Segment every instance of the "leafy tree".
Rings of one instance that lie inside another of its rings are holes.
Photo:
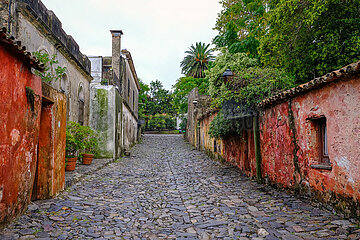
[[[332,70],[336,69],[360,59],[360,1],[356,0],[348,0],[344,1],[334,0],[321,1],[313,0],[271,0],[271,8],[268,17],[268,23],[270,27],[264,36],[261,41],[260,50],[261,60],[265,65],[275,67],[280,67],[285,69],[296,76],[298,82],[304,82],[327,73]]]
[[[170,129],[174,129],[176,125],[175,118],[167,114],[156,114],[154,115],[148,116],[147,121],[147,129],[153,130]]]
[[[206,76],[209,80],[209,87],[208,92],[214,101],[216,101],[222,90],[226,87],[222,79],[222,74],[227,70],[225,69],[230,69],[235,74],[245,69],[246,68],[258,66],[258,60],[249,57],[244,53],[240,53],[232,54],[227,51],[223,48],[220,53],[215,60],[214,65],[211,69],[205,72]]]
[[[162,83],[158,80],[150,82],[150,90],[151,102],[149,105],[149,112],[147,112],[151,115],[163,113],[167,113],[171,114],[175,113],[171,103],[172,101],[172,96],[171,92],[163,88],[163,87]]]
[[[149,94],[150,89],[149,85],[145,84],[140,78],[139,80],[140,87],[139,98],[139,116],[140,118],[144,118],[146,114],[147,110],[146,108],[147,108],[150,96]]]
[[[174,107],[177,113],[180,114],[186,113],[188,108],[188,99],[187,97],[189,92],[196,87],[198,88],[199,92],[199,94],[207,94],[207,91],[209,83],[208,84],[208,79],[204,78],[182,77],[178,79],[173,87],[174,91],[173,92],[173,101]]]
[[[185,51],[186,55],[180,65],[182,69],[182,73],[186,75],[187,76],[191,76],[195,78],[203,78],[204,76],[204,70],[208,69],[208,66],[211,61],[213,61],[214,57],[212,54],[212,50],[210,49],[209,48],[210,44],[200,43],[202,42],[196,42],[194,47],[193,43],[188,51]]]
[[[251,57],[258,58],[258,52],[259,42],[266,26],[265,17],[267,6],[267,0],[221,0],[220,2],[224,8],[220,13],[215,26],[215,29],[219,31],[219,35],[216,36],[213,41],[217,47],[226,47],[230,53],[236,53],[241,52],[246,53]]]
[[[163,88],[163,86],[161,82],[157,80],[150,83],[150,86],[146,84],[140,80],[140,84],[141,90],[139,94],[139,115],[144,118],[147,115],[152,115],[165,113],[172,114],[175,112],[172,102],[173,100],[171,92]]]
[[[221,107],[223,101],[233,99],[243,101],[249,105],[253,105],[270,96],[277,93],[295,86],[294,78],[285,72],[274,68],[261,68],[258,63],[257,59],[248,57],[245,53],[241,53],[231,54],[224,50],[215,60],[215,66],[209,70],[205,72],[207,77],[209,78],[209,92],[213,100],[213,105],[216,107]],[[232,82],[225,84],[221,76],[228,67],[234,74],[234,78]]]

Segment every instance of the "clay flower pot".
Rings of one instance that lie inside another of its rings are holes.
[[[67,164],[65,170],[68,171],[74,171],[76,166],[77,158],[78,157],[74,157],[72,158],[67,158]]]
[[[82,154],[82,163],[85,165],[89,165],[91,164],[94,157],[94,154]]]

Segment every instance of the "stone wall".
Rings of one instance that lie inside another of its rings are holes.
[[[0,0],[0,28],[4,27],[8,27],[8,13],[9,9],[8,4],[9,6],[9,0]]]
[[[124,102],[125,102],[136,119],[137,121],[138,111],[138,104],[139,88],[140,88],[137,75],[135,71],[134,65],[130,52],[126,50],[122,50],[122,54],[123,53],[126,60],[124,61],[125,65],[125,74],[123,77],[124,79],[122,80],[124,88],[123,93]]]

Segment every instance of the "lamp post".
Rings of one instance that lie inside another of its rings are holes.
[[[230,69],[226,69],[226,70],[222,75],[223,80],[225,84],[228,82],[232,81],[234,75],[233,74],[231,70]]]

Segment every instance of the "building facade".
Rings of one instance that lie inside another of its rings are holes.
[[[91,99],[90,126],[97,130],[100,134],[102,148],[100,151],[102,157],[109,157],[116,158],[120,156],[124,151],[128,151],[131,146],[136,143],[138,131],[138,98],[140,87],[132,58],[130,52],[126,50],[121,50],[121,41],[122,31],[118,30],[111,31],[112,37],[112,57],[93,56],[89,57],[92,66],[91,73],[94,79],[91,84]]]
[[[58,61],[58,65],[66,68],[66,72],[60,80],[51,82],[51,86],[65,94],[67,99],[67,120],[78,122],[87,126],[89,119],[90,93],[90,82],[92,78],[90,73],[91,69],[91,65],[90,61],[85,55],[81,53],[78,45],[72,37],[66,34],[62,28],[62,24],[53,11],[47,9],[45,5],[39,0],[15,0],[11,1],[5,0],[1,0],[0,15],[2,26],[8,27],[8,32],[26,46],[29,52],[38,52],[47,53],[50,57],[55,56]]]

